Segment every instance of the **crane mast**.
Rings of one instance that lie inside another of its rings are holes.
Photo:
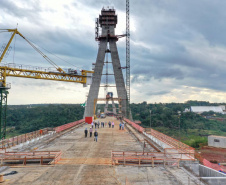
[[[127,100],[126,110],[127,112],[127,118],[131,117],[130,116],[130,5],[129,0],[126,0],[126,84]]]

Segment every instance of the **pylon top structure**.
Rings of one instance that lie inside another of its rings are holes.
[[[118,21],[117,18],[116,12],[114,8],[102,8],[101,13],[101,15],[99,15],[99,19],[97,19],[98,23],[102,29],[102,31],[101,35],[96,35],[96,40],[100,41],[102,39],[106,39],[106,38],[110,39],[114,39],[118,40],[118,37],[121,37],[121,34],[120,36],[116,36],[115,34],[115,30],[117,22]]]
[[[117,15],[115,13],[115,9],[113,8],[109,8],[107,9],[103,8],[101,12],[101,15],[99,15],[99,22],[101,27],[104,26],[114,26],[114,28],[116,28],[117,20]]]
[[[123,116],[126,116],[126,104],[127,98],[126,89],[119,57],[116,42],[119,40],[117,39],[126,35],[115,35],[115,30],[117,22],[117,17],[116,12],[114,8],[108,8],[110,7],[101,9],[101,14],[96,21],[96,40],[99,41],[99,47],[93,76],[92,83],[90,87],[89,94],[87,100],[87,104],[85,110],[85,117],[87,123],[91,123],[93,118],[96,104],[94,100],[98,99],[99,90],[104,62],[106,52],[111,55],[111,60],[112,62],[114,75],[118,98],[121,100],[121,111]],[[99,27],[101,27],[101,34],[99,34]],[[109,48],[107,47],[109,43]]]

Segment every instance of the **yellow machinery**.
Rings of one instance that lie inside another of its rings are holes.
[[[16,77],[31,78],[36,79],[51,80],[58,81],[71,82],[80,83],[86,86],[88,78],[92,77],[88,75],[94,72],[92,71],[82,70],[80,75],[76,73],[70,72],[66,72],[61,68],[54,62],[49,58],[33,44],[27,39],[16,29],[0,29],[2,31],[10,32],[13,34],[12,35],[6,46],[3,51],[0,58],[0,63],[1,63],[15,35],[17,34],[19,35],[25,40],[39,53],[52,65],[56,68],[57,72],[49,71],[36,70],[28,69],[23,69],[22,67],[18,67],[12,66],[14,67],[6,66],[0,66],[0,139],[5,138],[6,132],[6,117],[7,99],[8,89],[10,88],[6,83],[6,78],[7,76]]]
[[[19,68],[10,67],[6,66],[0,66],[0,82],[2,87],[6,87],[6,76],[22,77],[27,78],[41,79],[50,80],[60,81],[73,82],[85,84],[87,83],[87,73],[93,73],[93,71],[82,70],[82,71],[81,75],[71,73],[67,73],[62,69],[59,67],[50,59],[36,47],[28,40],[16,29],[5,29],[9,32],[13,32],[13,33],[1,56],[0,59],[0,64],[9,47],[15,35],[16,34],[20,35],[25,40],[39,53],[51,64],[56,68],[58,72],[50,72],[35,70],[31,70]]]

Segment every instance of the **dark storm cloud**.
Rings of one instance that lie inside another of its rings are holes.
[[[167,79],[173,80],[179,87],[183,85],[199,87],[226,91],[226,86],[223,85],[226,78],[225,72],[226,70],[225,60],[226,56],[226,38],[224,34],[226,31],[226,25],[224,21],[226,18],[226,2],[221,0],[192,0],[186,1],[176,0],[172,1],[160,0],[146,0],[138,1],[130,0],[131,30],[131,67],[132,83],[151,82],[152,79],[162,80]],[[28,4],[31,8],[21,8],[11,1],[4,0],[0,2],[0,11],[32,22],[39,23],[41,28],[37,34],[32,26],[23,30],[25,35],[39,45],[49,50],[55,54],[68,57],[74,62],[91,69],[91,63],[95,63],[97,51],[94,39],[94,24],[90,26],[90,30],[84,30],[83,32],[62,27],[51,27],[51,22],[47,23],[46,20],[39,19],[39,14],[43,11],[55,11],[53,10],[44,10],[40,8],[40,1],[20,1]],[[117,12],[125,12],[125,1],[119,0],[83,0],[85,1],[74,2],[73,5],[65,5],[64,7],[69,13],[73,7],[80,7],[89,8],[97,13],[96,18],[100,13],[103,6],[114,5]],[[120,47],[119,51],[121,60],[123,67],[125,64],[125,48]],[[12,27],[9,22],[3,22],[0,26],[7,27]],[[73,25],[77,23],[76,15],[73,16]],[[160,94],[169,91],[156,90],[155,92]],[[22,46],[18,45],[18,51],[23,52]],[[125,17],[120,17],[117,19],[125,19]],[[84,17],[88,13],[84,12]],[[24,51],[28,50],[25,47]]]
[[[131,14],[134,18],[136,22],[136,32],[131,32],[131,39],[135,42],[133,43],[140,42],[146,44],[150,48],[133,44],[131,47],[132,52],[131,67],[131,71],[135,75],[131,82],[137,81],[139,75],[144,75],[148,78],[163,79],[163,78],[183,80],[184,85],[188,85],[226,91],[226,88],[222,85],[226,76],[224,71],[226,70],[225,65],[221,66],[222,61],[218,60],[217,57],[206,57],[205,55],[215,55],[214,47],[219,47],[225,50],[225,38],[223,34],[226,30],[226,25],[222,22],[226,17],[226,13],[224,9],[226,2],[220,1],[202,1],[175,1],[174,2],[166,1],[149,1],[135,2],[131,3]],[[193,56],[192,53],[188,50],[186,42],[197,42],[196,47],[194,52],[200,52],[199,56]],[[206,51],[202,43],[198,43],[199,39],[203,39],[206,43],[206,47],[210,48],[210,50]],[[158,48],[156,50],[152,46]],[[144,77],[142,80],[146,80]]]
[[[168,94],[171,92],[169,91],[149,91],[145,93],[147,94],[146,95],[150,96],[157,95],[163,95]]]
[[[37,16],[41,11],[42,13],[42,10],[40,6],[40,2],[37,0],[35,0],[31,2],[25,0],[21,1],[21,3],[27,5],[26,9],[24,6],[23,8],[16,5],[15,1],[11,0],[1,0],[0,3],[0,8],[1,12],[4,12],[16,17],[17,18],[25,19],[29,19],[34,21],[37,23],[39,23],[39,19],[38,21]]]

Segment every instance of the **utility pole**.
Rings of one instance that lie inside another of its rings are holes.
[[[151,114],[152,110],[149,110],[150,114],[150,129],[151,127]]]
[[[179,140],[181,143],[181,136],[180,125],[180,121],[181,111],[178,111],[178,114],[179,118],[178,116],[179,120]],[[179,144],[179,149],[180,147],[180,142]]]

